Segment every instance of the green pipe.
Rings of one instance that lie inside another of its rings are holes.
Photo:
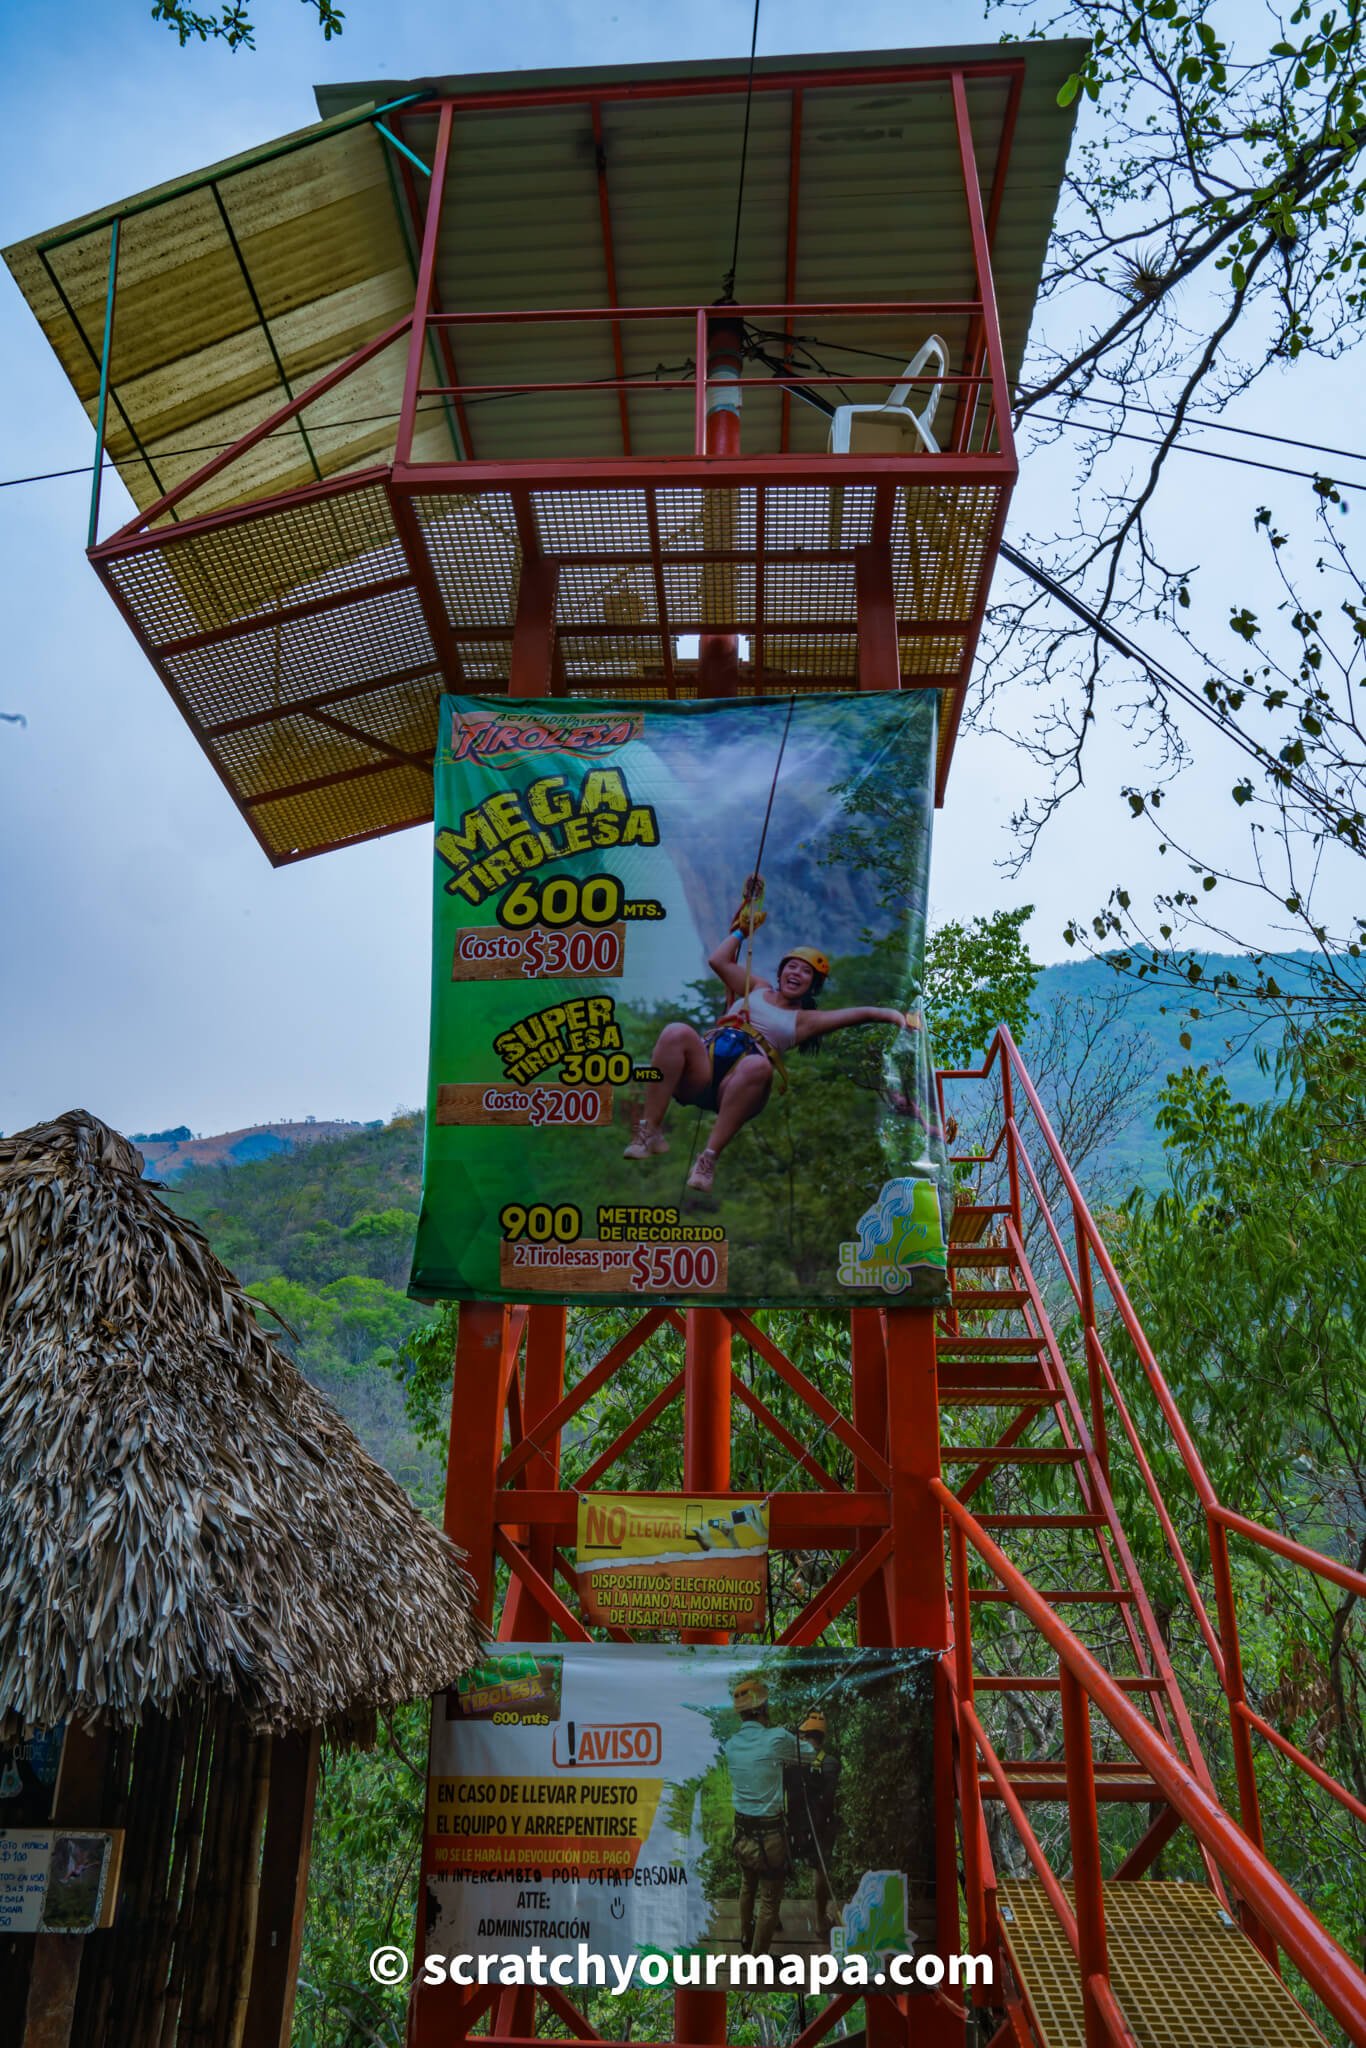
[[[100,366],[100,380],[96,427],[96,449],[92,478],[92,487],[87,546],[91,549],[97,544],[107,409],[110,384],[110,369],[121,219],[116,215],[112,222],[103,338]]]
[[[372,124],[376,131],[401,154],[426,176],[430,178],[431,174],[429,166],[411,149],[396,136],[377,118],[372,118]]]
[[[34,247],[41,255],[100,231],[119,219],[126,219],[182,198],[233,175],[264,165],[354,127],[374,121],[375,117],[432,96],[415,92],[388,103],[334,119],[331,123],[320,124],[300,135],[278,143],[228,167],[206,171],[170,189],[151,194],[37,242]]]

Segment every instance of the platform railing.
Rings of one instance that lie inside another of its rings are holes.
[[[1079,1961],[1087,2000],[1088,2046],[1130,2039],[1099,2017],[1091,1979],[1104,1973],[1104,1928],[1098,1856],[1091,1853],[1096,1792],[1085,1703],[1092,1702],[1145,1766],[1202,1848],[1226,1873],[1243,1902],[1244,1926],[1273,1964],[1284,1951],[1356,2043],[1366,2042],[1366,1979],[1265,1857],[1253,1735],[1259,1736],[1362,1823],[1366,1805],[1258,1713],[1247,1700],[1229,1536],[1247,1541],[1346,1591],[1366,1599],[1366,1575],[1224,1505],[1216,1491],[1009,1030],[1000,1026],[980,1067],[942,1071],[937,1078],[941,1116],[946,1108],[945,1084],[994,1083],[998,1091],[999,1126],[989,1144],[955,1158],[958,1166],[1003,1169],[1009,1192],[1008,1235],[1023,1258],[1028,1216],[1044,1230],[1075,1313],[1086,1365],[1092,1442],[1103,1471],[1108,1463],[1108,1423],[1113,1417],[1123,1432],[1225,1696],[1240,1818],[1237,1824],[1157,1729],[1133,1708],[1113,1679],[945,1486],[935,1485],[949,1523],[956,1638],[954,1677],[965,1757],[978,1757],[1000,1791],[1006,1778],[974,1708],[966,1547],[970,1546],[1059,1655],[1077,1909],[1073,1914],[1052,1873],[1044,1886]],[[1152,1463],[1106,1350],[1096,1300],[1098,1276],[1194,1490],[1206,1534],[1215,1613],[1212,1619]],[[979,1862],[984,1841],[975,1769],[963,1765],[965,1866]],[[1017,1797],[1002,1793],[1027,1854],[1042,1878],[1044,1855]],[[1067,1207],[1060,1221],[1043,1188],[1040,1164],[1047,1159]],[[1028,1114],[1037,1160],[1016,1111],[1017,1092]]]
[[[446,341],[447,370],[453,368],[460,338],[497,331],[546,330],[546,355],[552,359],[556,329],[600,326],[617,339],[625,328],[645,322],[666,332],[665,354],[682,360],[627,375],[619,360],[617,375],[486,379],[476,381],[458,376],[415,385],[412,400],[438,399],[451,402],[459,414],[466,405],[549,395],[629,395],[647,400],[654,394],[692,393],[693,455],[706,454],[706,418],[713,398],[756,392],[785,394],[835,410],[826,395],[858,390],[859,401],[874,403],[905,382],[923,400],[937,384],[950,401],[939,414],[941,457],[1001,455],[1009,433],[1008,393],[1000,390],[988,364],[906,376],[904,364],[939,324],[963,320],[978,326],[986,310],[979,299],[534,308],[489,311],[433,310],[426,317],[427,332]],[[858,321],[869,341],[869,322],[895,328],[881,348],[848,347],[832,337],[803,335],[793,323]],[[708,369],[717,328],[744,328],[743,356],[764,368],[719,375]],[[882,368],[842,372],[800,364],[809,346],[882,361]],[[775,332],[756,327],[761,322],[782,322]],[[751,450],[750,459],[773,450]]]

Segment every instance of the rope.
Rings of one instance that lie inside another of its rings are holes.
[[[757,878],[762,874],[762,865],[777,786],[796,702],[794,695],[789,698],[787,711],[770,787],[753,874]],[[752,982],[752,959],[754,939],[754,919],[751,918],[747,939],[744,1001],[747,1006]]]
[[[755,57],[761,0],[755,0],[745,104],[743,134],[739,170],[734,231],[730,267],[723,280],[721,302],[733,302],[738,260],[752,102]]]

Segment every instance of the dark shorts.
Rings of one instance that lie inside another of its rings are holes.
[[[715,1112],[719,1105],[719,1093],[722,1083],[740,1060],[761,1048],[757,1039],[745,1031],[729,1026],[721,1026],[705,1035],[703,1041],[708,1050],[710,1065],[709,1077],[705,1089],[696,1099],[695,1106],[703,1110]]]

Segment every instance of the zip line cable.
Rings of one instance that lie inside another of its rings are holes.
[[[764,853],[781,769],[797,698],[794,694],[789,698],[787,711],[771,781],[753,874],[757,878],[761,876]],[[747,941],[746,968],[744,1000],[747,1006],[752,981],[753,925],[755,921],[751,918]]]
[[[755,0],[745,102],[743,130],[737,189],[735,219],[730,268],[723,279],[721,302],[733,302],[738,262],[751,116],[755,60],[761,0]]]

